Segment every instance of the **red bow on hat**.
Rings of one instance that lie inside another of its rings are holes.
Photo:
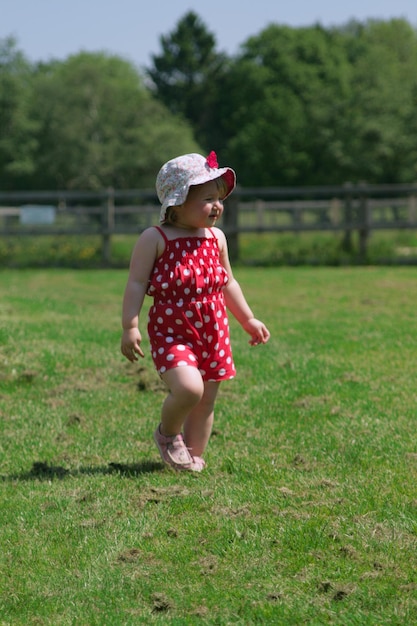
[[[211,151],[207,157],[206,161],[209,167],[212,168],[218,168],[217,156],[215,152],[213,151]]]

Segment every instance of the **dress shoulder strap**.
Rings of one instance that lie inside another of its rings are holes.
[[[160,235],[161,234],[164,239],[166,244],[168,243],[168,239],[166,235],[162,229],[158,226],[154,226],[155,229],[159,231]]]
[[[208,228],[209,231],[213,239],[218,243],[218,239],[215,233],[212,228]]]

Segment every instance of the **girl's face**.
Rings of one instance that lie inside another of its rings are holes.
[[[176,225],[194,229],[212,227],[221,216],[223,212],[223,201],[220,196],[220,192],[215,181],[210,181],[200,185],[191,186],[186,200],[177,213],[178,217]]]

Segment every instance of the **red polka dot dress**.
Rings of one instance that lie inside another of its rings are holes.
[[[228,281],[228,274],[220,262],[218,242],[210,228],[210,237],[201,237],[191,236],[168,240],[163,230],[157,227],[165,240],[165,250],[155,263],[146,293],[154,298],[154,302],[149,311],[148,326],[152,355],[158,373],[162,374],[173,367],[190,366],[198,368],[204,381],[219,381],[233,378],[236,373],[231,350],[228,318],[222,290]]]

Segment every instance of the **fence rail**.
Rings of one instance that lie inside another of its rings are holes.
[[[365,257],[370,233],[374,230],[417,229],[417,184],[401,185],[356,185],[348,184],[340,186],[290,188],[237,188],[234,194],[226,201],[221,226],[228,237],[231,257],[235,260],[239,255],[239,233],[330,231],[343,233],[345,249],[352,248],[352,235],[357,231],[359,239],[359,254]],[[60,191],[0,192],[0,237],[48,235],[86,236],[91,235],[101,236],[103,263],[111,263],[111,239],[114,235],[138,233],[157,222],[159,211],[159,204],[154,190],[129,190],[121,191],[108,189],[99,192]]]

